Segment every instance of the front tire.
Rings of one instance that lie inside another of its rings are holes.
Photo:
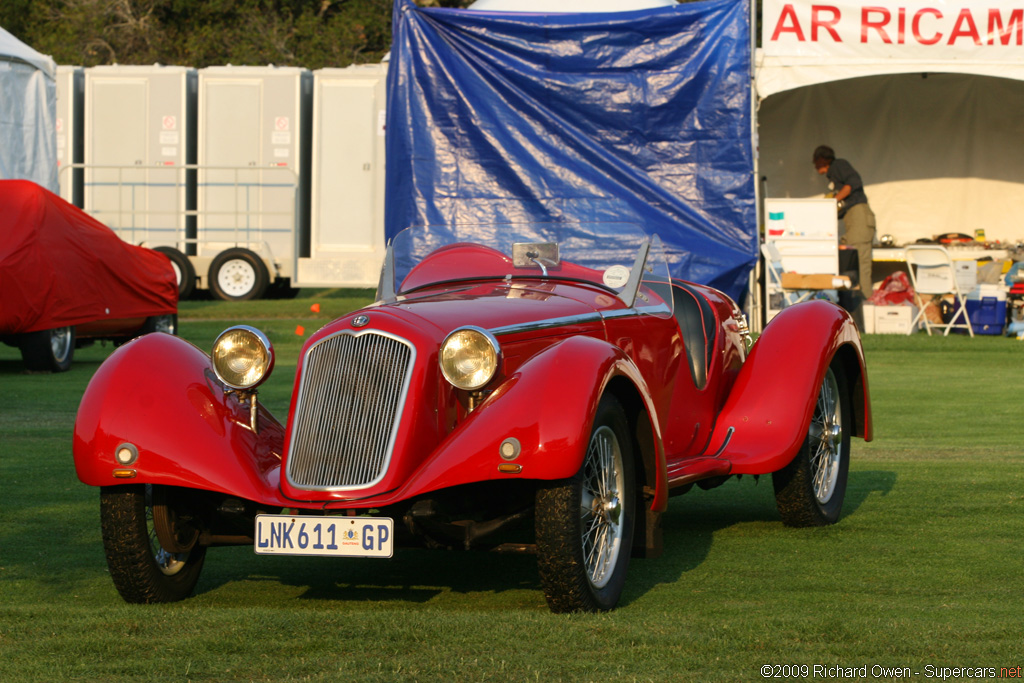
[[[64,372],[70,369],[72,362],[75,345],[75,330],[74,326],[69,326],[23,334],[19,340],[19,346],[23,360],[28,370],[32,372]]]
[[[821,384],[806,439],[791,463],[772,475],[778,509],[784,525],[796,527],[821,526],[835,523],[839,517],[847,485],[850,451],[851,408],[847,399],[846,378],[840,363],[833,362]]]
[[[613,396],[605,395],[598,406],[586,455],[579,471],[573,478],[539,489],[536,502],[536,538],[540,579],[549,608],[555,613],[607,611],[616,606],[623,590],[631,551],[637,500],[634,483],[633,451],[624,411]]]
[[[199,529],[191,517],[175,498],[175,489],[148,485],[102,487],[100,511],[103,541],[108,565],[115,587],[127,603],[154,603],[179,601],[191,595],[200,575],[206,554],[206,547],[198,543]],[[177,546],[171,552],[165,549],[157,537],[157,525],[162,525]]]

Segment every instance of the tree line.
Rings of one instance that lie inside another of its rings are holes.
[[[0,25],[23,42],[61,64],[88,66],[107,64],[179,64],[200,68],[213,65],[294,65],[313,69],[379,61],[390,48],[393,0],[1,0],[0,5]],[[418,0],[419,5],[457,7],[467,5],[470,0]]]
[[[314,69],[380,61],[390,48],[393,0],[0,0],[0,26],[39,52],[52,56],[58,64],[89,66],[109,64],[158,64],[202,67],[228,64],[298,66]],[[466,7],[474,0],[415,0],[419,6]]]

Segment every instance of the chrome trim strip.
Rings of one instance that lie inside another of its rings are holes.
[[[670,310],[665,304],[660,306],[646,308],[642,311],[632,308],[609,311],[603,313],[595,311],[595,312],[579,314],[491,328],[490,332],[495,336],[501,336],[525,332],[539,331],[554,328],[565,325],[580,324],[603,321],[621,318],[638,317],[642,315],[650,315],[653,311],[666,313]]]
[[[729,445],[736,430],[734,426],[730,426],[727,430],[722,444],[720,447],[711,457],[716,458],[720,458]]]
[[[527,322],[493,328],[489,331],[495,336],[500,336],[526,332],[538,331],[566,325],[600,322],[607,318],[597,311],[593,312]]]

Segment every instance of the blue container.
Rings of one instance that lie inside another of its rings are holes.
[[[973,330],[975,334],[994,335],[1002,335],[1006,321],[1006,301],[993,297],[985,297],[978,299],[967,298],[966,307]]]

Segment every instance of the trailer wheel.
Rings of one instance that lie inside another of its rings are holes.
[[[208,276],[210,290],[217,298],[228,301],[238,301],[258,299],[264,295],[269,283],[269,276],[266,266],[258,255],[248,249],[240,248],[231,248],[220,253],[211,264]]]
[[[161,246],[154,249],[154,250],[167,256],[170,260],[176,276],[178,284],[178,296],[179,300],[185,300],[194,292],[196,276],[195,270],[187,256],[180,251],[172,247]]]

